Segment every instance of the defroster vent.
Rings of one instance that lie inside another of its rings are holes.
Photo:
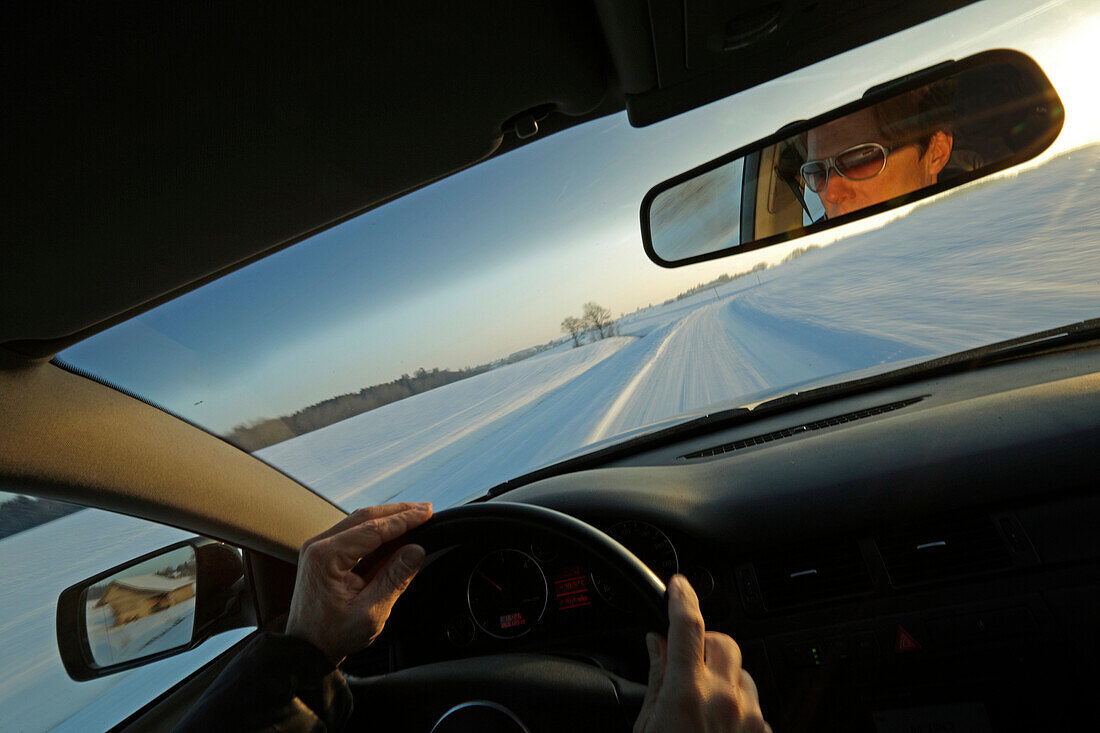
[[[808,432],[852,422],[903,408],[923,400],[928,395],[923,395],[823,419],[794,426],[719,445],[684,455],[679,458],[687,460],[710,457],[790,437]]]

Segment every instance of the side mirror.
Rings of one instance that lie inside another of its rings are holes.
[[[67,588],[58,598],[56,623],[60,655],[69,677],[78,681],[94,679],[137,667],[195,648],[205,640],[222,631],[255,625],[255,611],[246,585],[243,559],[237,548],[204,538],[196,538],[175,544],[106,571]]]
[[[995,50],[939,65],[868,90],[863,98],[808,121],[789,124],[778,132],[655,186],[644,198],[641,209],[642,238],[647,255],[660,266],[676,267],[750,251],[826,230],[936,194],[1029,160],[1050,146],[1062,129],[1065,110],[1050,82],[1032,58],[1013,50]]]

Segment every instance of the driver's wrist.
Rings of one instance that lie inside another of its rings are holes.
[[[327,644],[314,633],[311,633],[306,629],[289,621],[283,635],[308,643],[316,649],[328,659],[334,667],[338,666],[347,656],[337,651]]]

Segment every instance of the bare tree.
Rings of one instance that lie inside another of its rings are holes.
[[[581,345],[580,340],[580,336],[585,329],[586,325],[582,319],[572,316],[568,316],[561,322],[561,329],[563,333],[568,333],[573,340],[574,347],[578,347]]]
[[[613,335],[613,327],[612,314],[610,310],[590,301],[583,305],[583,323],[600,339]]]

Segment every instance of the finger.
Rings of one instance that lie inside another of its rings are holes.
[[[762,712],[759,699],[758,690],[754,680],[746,670],[741,669],[740,674],[740,685],[742,692],[742,699],[745,705],[746,712],[754,712],[762,718]]]
[[[307,541],[306,544],[322,540],[335,535],[347,529],[367,521],[380,518],[401,512],[412,510],[427,503],[409,503],[388,504],[376,506],[364,507],[355,510],[349,515],[326,530]]]
[[[705,625],[696,595],[686,578],[681,575],[674,575],[669,584],[669,620],[667,671],[669,678],[692,675],[704,665],[704,643]]]
[[[650,665],[648,677],[648,687],[655,695],[662,683],[665,669],[664,658],[666,648],[665,641],[660,635],[651,632],[646,634],[646,642]]]
[[[759,699],[758,690],[754,680],[746,670],[740,669],[740,686],[744,717],[740,733],[771,733],[771,728],[764,719]]]
[[[413,528],[422,524],[430,518],[432,510],[430,505],[420,507],[365,521],[327,539],[331,556],[337,561],[337,569],[341,571],[351,570],[361,558],[373,552],[386,542],[394,540]]]
[[[742,658],[740,650],[732,638],[724,634],[708,631],[705,635],[704,639],[705,661],[706,667],[714,673],[719,675],[730,684],[734,684],[740,680]]]
[[[772,733],[772,729],[769,724],[765,721],[760,710],[759,706],[753,711],[746,711],[738,729],[738,733]]]
[[[362,608],[364,613],[377,625],[376,632],[380,632],[394,604],[410,583],[422,565],[425,555],[425,549],[419,545],[411,544],[400,549],[386,566],[374,577],[361,594],[358,603]]]
[[[647,720],[652,711],[656,706],[663,679],[664,672],[663,653],[665,648],[663,643],[664,639],[657,634],[651,632],[646,634],[646,643],[649,659],[649,670],[646,693],[637,719],[641,721]]]
[[[741,669],[739,678],[741,687],[747,698],[751,698],[755,703],[758,708],[759,704],[758,690],[755,682],[747,670]]]

